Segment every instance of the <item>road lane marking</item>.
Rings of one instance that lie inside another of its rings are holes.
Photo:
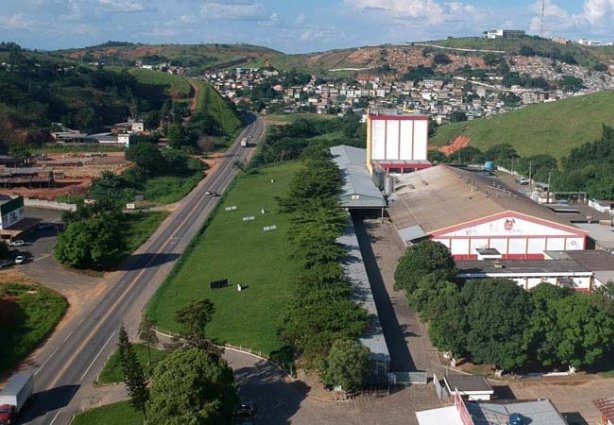
[[[62,342],[66,342],[72,335],[74,332],[74,328],[64,339]]]
[[[114,331],[97,354],[86,370],[82,376],[81,375],[80,382],[81,382],[90,370],[94,364],[98,359],[107,346],[115,335],[116,331]]]
[[[34,375],[37,375],[50,360],[56,354],[60,347],[57,347],[49,356],[34,373]]]
[[[62,411],[58,411],[54,417],[53,418],[49,425],[53,425],[53,424],[57,419],[61,412]]]

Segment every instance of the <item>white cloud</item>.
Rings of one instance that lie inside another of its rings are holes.
[[[106,12],[125,13],[145,12],[150,10],[143,4],[137,1],[131,0],[99,0],[99,5],[101,9]]]
[[[305,24],[307,20],[307,18],[306,14],[302,13],[300,13],[296,18],[294,23],[298,26],[301,26]]]
[[[378,12],[390,15],[394,18],[400,20],[427,18],[429,23],[434,24],[442,23],[445,19],[444,14],[445,14],[444,7],[438,3],[432,0],[344,0],[345,4],[353,8],[363,12]]]
[[[254,1],[246,0],[205,0],[202,6],[201,11],[202,16],[208,19],[233,20],[246,21],[273,21],[277,20],[277,14],[269,12],[262,4]]]
[[[598,25],[607,24],[612,25],[612,19],[614,19],[614,0],[586,0],[583,10],[580,16],[586,20],[592,25]]]
[[[0,28],[7,29],[32,29],[36,24],[36,20],[29,20],[24,18],[23,14],[19,13],[11,16],[0,16]]]

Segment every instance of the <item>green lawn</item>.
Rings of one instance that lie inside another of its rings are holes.
[[[0,342],[0,375],[12,369],[34,349],[38,346],[43,339],[48,336],[63,316],[68,305],[65,299],[60,295],[39,285],[10,284],[0,284]]]
[[[129,68],[128,72],[136,78],[141,84],[168,86],[171,92],[175,93],[185,98],[190,97],[192,90],[192,88],[187,78],[159,71],[136,68]]]
[[[142,425],[144,421],[144,417],[142,413],[137,411],[127,402],[120,402],[86,411],[77,415],[71,423],[71,425]]]
[[[600,139],[602,132],[602,124],[614,125],[614,114],[611,109],[614,104],[614,90],[549,103],[529,106],[519,110],[468,122],[450,124],[440,127],[430,141],[432,145],[443,146],[461,134],[471,137],[470,145],[485,150],[496,144],[511,143],[522,157],[542,153],[551,155],[558,159],[568,154],[572,148]]]
[[[125,233],[124,234],[126,242],[126,256],[131,254],[139,247],[152,235],[162,222],[168,215],[168,212],[153,212],[149,213],[136,213],[124,214],[123,219],[125,222],[124,229]]]
[[[181,329],[174,320],[175,311],[194,299],[209,298],[214,302],[216,310],[213,320],[209,327],[210,336],[219,341],[245,346],[267,355],[283,346],[276,334],[278,318],[291,291],[291,283],[298,265],[290,259],[291,247],[287,237],[288,219],[277,213],[275,197],[286,193],[292,175],[302,166],[298,163],[285,163],[280,165],[260,169],[257,174],[239,176],[236,184],[226,197],[205,231],[196,242],[193,248],[184,258],[150,303],[147,314],[161,328],[176,332]],[[230,287],[210,291],[208,282],[225,278],[230,279]],[[277,231],[264,232],[262,226],[277,225]],[[236,290],[237,282],[248,286],[244,293]],[[244,216],[255,216],[255,222],[242,222]],[[225,211],[227,206],[237,206],[237,211]],[[266,208],[266,214],[261,214],[261,208]]]
[[[202,180],[204,176],[203,172],[199,170],[191,176],[184,177],[174,176],[164,176],[151,178],[146,181],[143,188],[143,193],[146,200],[160,204],[169,204],[174,203],[182,199]]]
[[[99,384],[109,384],[123,382],[123,375],[117,350],[108,360],[103,370],[98,377],[96,382]],[[149,368],[147,367],[148,357],[148,351],[146,346],[141,344],[134,344],[133,346],[139,361],[143,367],[146,377],[149,377],[151,371],[154,366],[168,355],[168,353],[164,351],[151,348],[151,364]]]

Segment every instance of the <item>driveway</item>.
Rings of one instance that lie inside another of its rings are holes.
[[[410,309],[404,292],[394,290],[394,273],[399,260],[404,253],[404,248],[400,246],[394,235],[395,230],[392,224],[373,221],[364,221],[355,220],[356,232],[372,287],[385,336],[391,356],[391,371],[407,371],[416,370],[428,372],[430,377],[434,372],[440,377],[445,375],[445,369],[439,361],[438,352],[431,344],[425,324],[421,322],[416,312]]]
[[[43,285],[54,289],[69,299],[82,295],[93,288],[101,281],[101,277],[90,276],[68,270],[57,261],[53,255],[53,249],[56,245],[58,232],[62,229],[62,212],[58,211],[27,207],[25,216],[38,219],[43,223],[51,225],[43,229],[33,229],[23,238],[27,245],[17,249],[28,254],[28,262],[20,266],[21,271],[29,277]]]

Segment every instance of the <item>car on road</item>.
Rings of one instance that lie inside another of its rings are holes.
[[[529,183],[529,179],[523,178],[519,178],[521,179],[516,179],[516,182],[521,185],[528,185]]]
[[[13,240],[10,242],[10,246],[16,247],[23,246],[25,245],[25,241],[21,240]]]
[[[235,411],[235,415],[241,417],[245,417],[250,418],[255,416],[256,414],[256,407],[254,403],[252,402],[243,402],[245,403],[241,403],[240,407]]]
[[[15,264],[23,264],[26,260],[26,256],[24,255],[17,255],[19,256],[15,257]]]

